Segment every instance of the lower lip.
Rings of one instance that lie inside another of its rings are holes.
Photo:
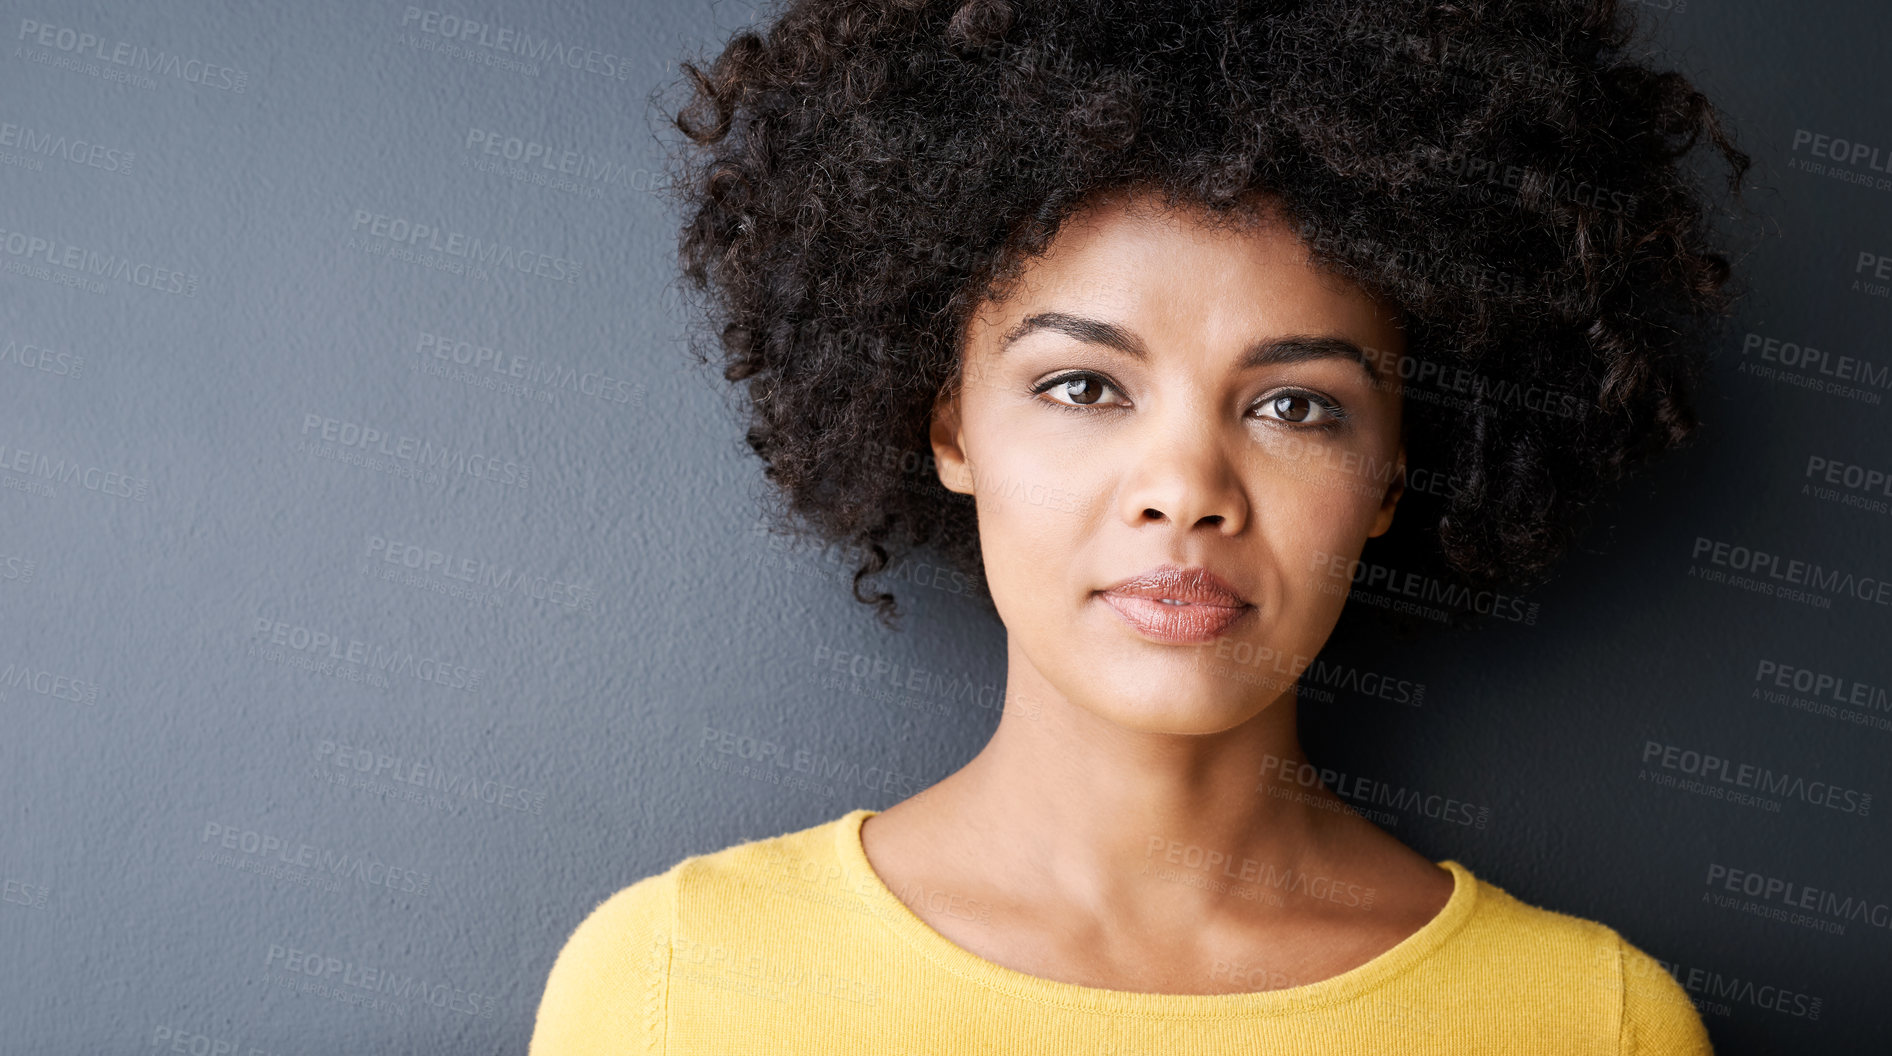
[[[1194,604],[1173,605],[1151,598],[1102,592],[1100,596],[1131,626],[1146,637],[1166,642],[1185,644],[1201,644],[1213,641],[1237,621],[1255,610],[1253,605],[1233,606]]]

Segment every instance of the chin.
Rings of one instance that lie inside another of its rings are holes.
[[[1110,700],[1095,702],[1085,708],[1094,715],[1123,728],[1140,732],[1182,735],[1211,735],[1239,726],[1261,713],[1267,706],[1225,692],[1191,691],[1192,687],[1170,683],[1159,698],[1130,696],[1117,696]]]

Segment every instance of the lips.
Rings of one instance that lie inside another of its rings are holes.
[[[1199,644],[1213,640],[1256,609],[1229,584],[1204,568],[1164,565],[1128,579],[1098,593],[1129,625],[1149,638],[1181,644]]]

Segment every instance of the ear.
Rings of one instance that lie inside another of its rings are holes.
[[[973,494],[974,470],[963,448],[961,424],[961,394],[964,387],[955,380],[942,387],[934,402],[930,418],[929,435],[937,471],[942,485],[949,490],[963,494]]]
[[[1407,470],[1405,446],[1402,440],[1398,450],[1392,479],[1389,483],[1371,529],[1368,533],[1368,537],[1376,537],[1385,533],[1392,526],[1396,506],[1405,491]]]

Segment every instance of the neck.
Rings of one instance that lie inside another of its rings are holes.
[[[982,872],[1003,874],[1022,890],[1098,913],[1137,915],[1134,906],[1225,907],[1231,899],[1211,886],[1186,883],[1197,876],[1232,886],[1307,868],[1347,817],[1339,799],[1320,784],[1283,783],[1278,776],[1296,772],[1307,760],[1298,740],[1293,686],[1270,688],[1281,694],[1245,723],[1213,734],[1176,734],[1129,728],[1067,699],[1016,653],[1008,672],[1006,703],[994,735],[975,759],[927,792],[951,826],[954,847],[979,856]],[[1181,883],[1153,883],[1151,875],[1185,880]]]

